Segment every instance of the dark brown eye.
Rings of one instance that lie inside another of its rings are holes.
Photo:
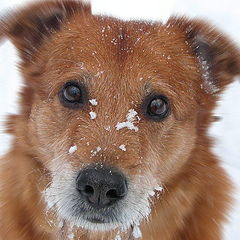
[[[83,105],[85,96],[85,88],[76,82],[67,82],[63,87],[59,94],[59,97],[61,102],[65,107],[72,108],[79,108]]]
[[[162,120],[167,117],[170,111],[169,101],[168,100],[165,96],[160,95],[158,96],[153,96],[148,98],[147,100],[145,109],[147,117],[153,120],[160,121],[158,120]]]
[[[79,87],[72,85],[68,86],[64,89],[63,95],[66,100],[70,102],[80,102],[82,97],[81,90]]]

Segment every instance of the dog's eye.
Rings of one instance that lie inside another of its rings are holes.
[[[63,95],[66,100],[70,102],[80,102],[81,100],[82,95],[81,93],[81,89],[79,87],[72,85],[65,87],[64,92],[63,90]]]
[[[152,119],[157,121],[162,120],[168,116],[170,109],[169,102],[167,98],[164,96],[160,95],[158,96],[150,97],[147,99],[146,108],[146,114],[148,118]]]
[[[61,103],[66,107],[71,108],[78,108],[82,106],[83,104],[84,98],[84,94],[82,86],[81,86],[76,82],[69,82],[65,84],[60,92],[59,96],[60,98]]]

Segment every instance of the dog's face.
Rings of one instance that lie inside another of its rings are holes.
[[[129,226],[149,214],[149,193],[166,182],[170,176],[175,174],[184,163],[192,150],[196,135],[195,130],[197,101],[195,92],[200,85],[198,73],[191,77],[192,68],[196,72],[196,65],[193,57],[186,58],[183,54],[190,49],[183,41],[176,38],[171,30],[163,31],[164,27],[152,26],[148,27],[144,24],[119,23],[112,20],[102,20],[98,18],[83,21],[81,16],[74,19],[79,25],[72,22],[64,29],[58,35],[46,49],[43,57],[45,68],[44,73],[38,78],[39,86],[43,92],[37,95],[30,113],[32,131],[36,132],[34,145],[42,153],[44,164],[53,176],[53,183],[46,192],[48,197],[56,204],[62,216],[81,225],[96,229],[99,224],[87,223],[98,221],[104,223],[104,228],[108,229],[112,226],[125,224]],[[172,48],[172,41],[168,40],[167,34],[173,34],[172,38],[181,50]],[[77,180],[81,174],[85,174],[85,170],[89,176]],[[185,89],[189,89],[190,84],[194,90],[188,91],[186,99]],[[100,187],[95,185],[94,181],[102,182]],[[119,174],[123,177],[117,177],[116,184],[114,178]],[[153,43],[149,38],[157,38]],[[182,94],[178,93],[181,84]],[[94,197],[91,203],[89,197]]]
[[[92,16],[87,7],[80,4],[72,7],[87,8],[81,11],[71,11],[71,16],[64,23],[62,12],[68,4],[63,8],[50,6],[54,19],[47,16],[46,29],[54,28],[54,32],[42,39],[40,43],[31,37],[31,53],[22,47],[22,37],[15,29],[13,39],[20,47],[25,58],[22,66],[28,87],[27,99],[30,103],[25,111],[27,143],[37,156],[50,180],[43,193],[50,209],[56,212],[58,217],[69,222],[73,225],[87,229],[104,231],[116,228],[126,229],[133,225],[137,225],[150,214],[152,196],[157,190],[161,196],[163,187],[172,182],[189,159],[199,135],[205,131],[205,126],[210,120],[209,116],[203,121],[202,117],[211,112],[217,95],[236,72],[236,62],[229,52],[222,60],[230,64],[229,69],[218,69],[222,63],[217,59],[219,51],[207,44],[215,37],[214,33],[205,36],[203,31],[199,37],[197,30],[198,23],[192,23],[185,20],[171,20],[166,25],[137,22],[123,22],[115,19]],[[215,78],[220,71],[225,71],[224,81],[215,82]],[[224,47],[228,47],[224,39],[219,39],[224,43]],[[23,33],[27,33],[23,24]]]

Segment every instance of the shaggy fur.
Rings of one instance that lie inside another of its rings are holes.
[[[212,141],[207,134],[208,127],[213,120],[212,113],[220,94],[240,71],[239,52],[227,38],[203,21],[180,18],[171,18],[166,24],[131,21],[126,22],[113,18],[92,15],[90,6],[81,2],[65,0],[38,3],[6,16],[0,22],[0,36],[9,38],[17,48],[21,58],[20,69],[25,81],[25,86],[21,94],[20,115],[10,116],[7,126],[8,132],[15,137],[9,152],[0,159],[0,240],[111,239],[134,239],[138,229],[134,229],[134,216],[147,214],[141,220],[140,227],[143,240],[221,240],[221,231],[230,202],[231,184],[225,172],[219,165],[219,161],[211,151]],[[132,198],[122,203],[126,218],[121,217],[121,224],[129,227],[124,233],[120,231],[121,225],[116,229],[110,229],[106,224],[101,231],[94,231],[94,227],[71,226],[71,211],[64,210],[70,205],[61,205],[62,209],[47,206],[46,193],[58,183],[53,196],[60,200],[53,200],[54,207],[61,201],[60,191],[66,200],[72,197],[65,191],[61,192],[61,185],[64,190],[70,177],[91,163],[103,163],[119,169],[128,177],[131,187]],[[86,86],[88,99],[97,99],[98,106],[88,103],[81,109],[69,109],[62,105],[58,94],[64,83],[71,80],[75,80]],[[144,100],[149,94],[162,93],[170,99],[171,113],[167,118],[159,122],[148,119],[144,114]],[[125,121],[130,108],[138,112],[138,118],[133,120],[138,132],[125,128],[117,131],[116,124]],[[77,146],[77,150],[72,154],[68,153],[70,146]],[[91,119],[89,115],[91,111],[96,113],[96,119]],[[163,191],[154,190],[157,185],[163,187]],[[123,143],[126,148],[125,152],[119,148]],[[155,191],[155,195],[148,194],[150,190]],[[101,150],[92,153],[100,146]],[[150,215],[146,212],[151,209]]]

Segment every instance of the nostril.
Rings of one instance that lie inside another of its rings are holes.
[[[92,186],[88,185],[86,185],[84,191],[85,194],[89,196],[93,195],[94,194],[94,190]]]
[[[120,197],[117,193],[118,192],[114,189],[110,189],[112,190],[107,191],[106,196],[107,198],[112,199],[116,199]]]

